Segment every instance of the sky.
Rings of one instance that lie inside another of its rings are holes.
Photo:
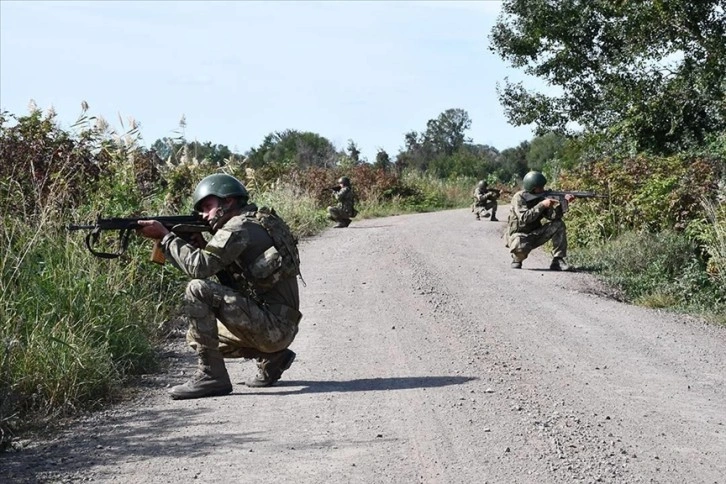
[[[123,132],[133,118],[138,124],[146,147],[161,138],[182,135],[188,140],[225,145],[240,154],[260,145],[267,134],[292,129],[315,132],[331,141],[337,149],[344,149],[351,138],[371,163],[381,148],[394,157],[404,146],[404,135],[411,131],[424,132],[427,122],[451,107],[466,110],[473,124],[466,134],[475,142],[506,150],[534,137],[532,128],[509,126],[495,90],[507,78],[537,89],[537,80],[530,79],[489,51],[488,37],[502,6],[499,1],[226,1],[222,2],[170,1],[0,1],[0,109],[19,116],[28,114],[31,100],[42,110],[54,109],[60,126],[68,130],[80,115],[83,101],[89,105],[88,115],[104,117],[116,131]]]

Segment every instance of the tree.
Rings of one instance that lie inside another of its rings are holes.
[[[258,148],[252,148],[247,154],[247,158],[252,168],[258,168],[270,164],[282,166],[296,166],[302,168],[314,167],[331,168],[337,164],[339,155],[330,141],[316,133],[293,130],[287,130],[268,134]]]
[[[375,163],[372,165],[377,169],[381,169],[386,172],[390,170],[392,163],[388,154],[383,148],[379,148],[377,153]]]
[[[471,139],[467,139],[464,134],[471,126],[471,121],[467,112],[462,109],[449,109],[439,115],[437,119],[428,121],[427,125],[427,129],[424,135],[424,140],[432,145],[436,153],[440,155],[450,156],[457,152],[466,142],[471,142]]]
[[[399,153],[398,162],[403,165],[423,171],[427,171],[433,161],[437,159],[437,164],[440,168],[447,157],[451,156],[463,148],[465,144],[472,141],[465,136],[465,131],[471,128],[471,121],[467,112],[462,109],[448,109],[435,119],[430,119],[427,123],[427,128],[425,132],[420,134],[415,131],[411,131],[405,134],[405,150]]]
[[[566,142],[566,138],[555,133],[549,133],[535,138],[531,141],[526,157],[527,165],[529,169],[541,171],[546,163],[558,157]]]
[[[350,138],[348,141],[347,149],[348,155],[352,161],[353,165],[357,165],[361,163],[360,156],[360,151],[356,143]]]
[[[710,137],[726,130],[726,24],[724,20],[726,0],[656,0],[642,1],[614,0],[505,0],[502,13],[490,35],[491,49],[514,66],[561,89],[562,95],[547,95],[525,89],[522,83],[505,82],[505,88],[499,88],[500,100],[510,121],[516,125],[536,124],[540,134],[547,131],[566,132],[573,122],[589,133],[605,134],[607,139],[627,142],[633,150],[665,154],[700,145]]]
[[[430,162],[434,159],[435,155],[431,143],[427,141],[424,135],[420,135],[415,131],[410,131],[404,135],[405,145],[405,150],[400,152],[397,157],[397,165],[400,167],[414,168],[422,172],[427,170]]]
[[[498,162],[500,167],[499,179],[506,181],[511,181],[517,179],[521,179],[529,170],[527,162],[527,154],[530,148],[530,142],[524,141],[514,148],[507,148],[500,153]]]

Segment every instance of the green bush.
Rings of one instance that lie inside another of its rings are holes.
[[[663,307],[673,307],[691,311],[721,314],[726,310],[726,291],[723,284],[708,275],[701,259],[698,255],[697,245],[684,234],[673,231],[666,231],[655,234],[648,232],[627,232],[605,244],[592,245],[574,252],[572,258],[578,265],[597,271],[608,281],[622,288],[629,300],[645,305]]]
[[[0,332],[3,336],[2,349],[0,404],[0,422],[8,426],[18,423],[17,419],[31,414],[43,418],[93,406],[109,397],[127,375],[147,372],[157,367],[154,352],[156,328],[169,314],[178,295],[174,279],[163,275],[163,270],[141,261],[147,259],[139,254],[140,247],[132,247],[133,254],[123,264],[93,257],[80,240],[49,220],[42,220],[30,231],[25,223],[6,217],[0,230],[0,237],[8,243],[0,259],[0,295]]]

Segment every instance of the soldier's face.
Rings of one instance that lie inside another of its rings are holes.
[[[200,212],[203,219],[208,221],[214,218],[217,213],[221,207],[220,199],[215,196],[208,196],[201,201],[200,206]]]

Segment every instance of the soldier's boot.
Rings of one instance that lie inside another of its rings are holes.
[[[484,213],[483,217],[485,218],[489,218],[491,215],[488,211]]]
[[[476,220],[480,220],[481,219],[480,214],[481,213],[477,212],[475,214]]]
[[[512,257],[511,268],[516,269],[522,269],[522,261],[527,258],[528,255],[525,251],[517,250],[512,253]]]
[[[338,224],[333,227],[336,228],[344,228],[349,226],[351,222],[351,220],[350,219],[346,219],[338,222]]]
[[[224,359],[219,350],[214,350],[202,349],[199,354],[199,362],[198,367],[191,379],[184,384],[172,387],[169,392],[172,399],[178,400],[200,398],[205,397],[226,395],[232,392],[232,386],[224,363]]]
[[[572,268],[563,258],[559,257],[553,258],[550,266],[550,270],[559,271],[568,271]]]
[[[500,220],[496,217],[495,213],[492,213],[490,220],[490,221],[495,222],[499,221]]]
[[[281,351],[267,355],[267,357],[258,359],[258,373],[252,378],[247,381],[246,385],[252,387],[269,387],[278,381],[281,377],[283,372],[289,368],[295,359],[296,355],[292,350],[286,349]]]

